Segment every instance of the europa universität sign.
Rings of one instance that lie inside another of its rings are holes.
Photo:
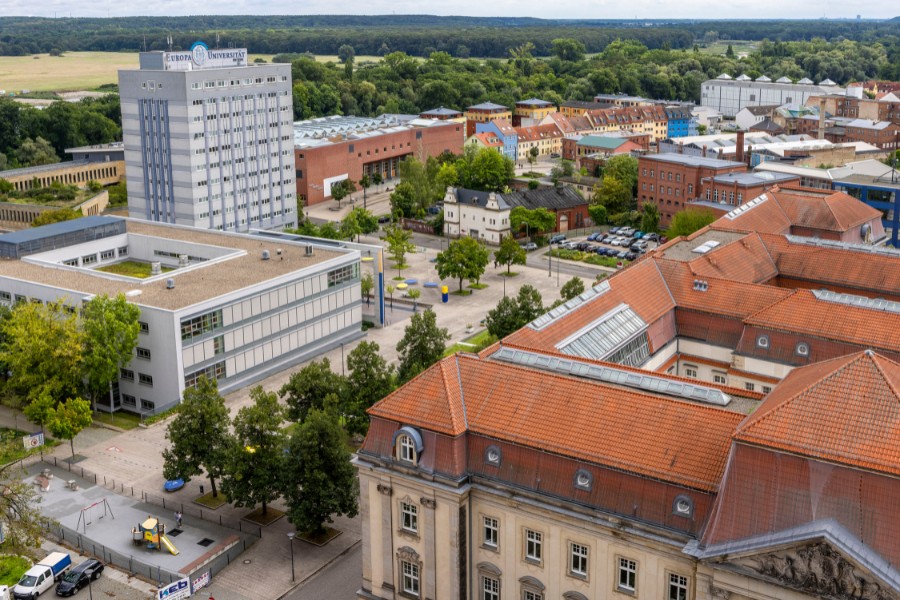
[[[243,48],[211,49],[204,43],[198,41],[193,44],[189,51],[168,52],[164,53],[165,70],[191,70],[240,66],[247,66],[247,49]]]

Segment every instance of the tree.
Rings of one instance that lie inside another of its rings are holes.
[[[216,381],[201,375],[195,386],[186,388],[176,415],[167,428],[166,437],[171,446],[163,450],[164,466],[163,472],[166,479],[183,479],[187,482],[205,470],[210,482],[212,497],[218,497],[216,481],[222,478],[226,467],[229,449],[234,445],[230,433],[230,416],[223,397],[219,394]]]
[[[585,292],[585,288],[583,280],[577,276],[573,276],[570,280],[563,285],[560,291],[561,297],[566,301],[570,300]]]
[[[390,307],[392,310],[392,304],[393,294],[395,290],[394,286],[389,284],[385,286],[385,292],[389,294],[390,300]]]
[[[533,286],[526,284],[521,287],[515,299],[508,297],[501,298],[496,307],[488,312],[485,320],[485,324],[490,334],[501,339],[518,330],[542,314],[544,310],[540,294]]]
[[[36,505],[40,500],[33,484],[24,481],[27,475],[20,463],[11,461],[0,466],[0,525],[4,534],[3,547],[4,553],[26,555],[39,548],[44,530],[44,517]],[[0,443],[0,451],[5,455],[11,455],[16,451],[21,449],[21,441],[18,437]]]
[[[611,175],[604,175],[600,183],[594,188],[592,200],[592,204],[598,204],[606,207],[608,213],[615,214],[628,211],[633,198],[630,191],[623,182]]]
[[[607,208],[601,204],[592,204],[588,206],[588,212],[595,226],[596,225],[602,225],[607,223],[609,214]]]
[[[552,51],[560,60],[570,62],[578,62],[583,60],[586,50],[584,45],[581,41],[569,38],[560,38],[552,40]]]
[[[279,395],[287,405],[287,418],[292,421],[302,422],[310,410],[317,408],[324,408],[324,401],[327,394],[334,393],[341,399],[346,398],[347,382],[343,376],[332,371],[329,358],[325,357],[320,361],[312,361],[300,370],[292,374],[289,380],[279,391]]]
[[[47,426],[53,436],[60,439],[69,440],[73,460],[75,456],[74,447],[74,438],[78,433],[92,424],[92,414],[90,402],[81,398],[70,398],[55,408],[49,411]]]
[[[345,63],[348,61],[352,61],[355,57],[355,51],[354,47],[348,44],[344,44],[339,47],[337,55],[341,63]]]
[[[629,154],[621,154],[612,157],[607,160],[603,168],[603,176],[609,175],[613,177],[622,183],[633,197],[637,190],[638,170],[638,160]]]
[[[501,191],[515,175],[514,162],[509,158],[492,148],[477,148],[473,146],[467,146],[462,157],[455,163],[459,185],[464,188],[483,191]]]
[[[643,205],[642,210],[641,231],[647,233],[654,232],[658,232],[659,218],[659,213],[657,205],[649,202]]]
[[[82,212],[67,208],[60,208],[43,211],[32,221],[31,226],[34,227],[60,222],[77,219],[84,216]]]
[[[482,242],[470,237],[464,237],[449,243],[447,250],[438,254],[436,258],[436,267],[438,274],[442,279],[450,277],[458,279],[460,293],[462,290],[463,279],[468,279],[476,284],[483,274],[488,263],[489,252]]]
[[[1,322],[3,341],[0,347],[0,360],[11,373],[6,387],[27,403],[45,393],[53,400],[53,407],[64,399],[77,396],[81,386],[84,351],[84,334],[79,327],[76,312],[64,310],[61,304],[53,303],[44,304],[20,301],[12,310],[9,316]]]
[[[374,281],[373,277],[371,273],[365,273],[361,279],[360,283],[361,287],[361,291],[363,295],[366,300],[367,306],[370,304],[370,297],[372,292],[374,288]]]
[[[372,186],[372,181],[369,175],[365,173],[361,178],[358,183],[363,190],[364,196],[364,203],[363,208],[367,210],[367,189]]]
[[[348,378],[348,399],[345,412],[347,432],[365,434],[368,428],[368,419],[366,410],[393,391],[395,384],[395,369],[381,356],[379,344],[373,342],[363,341],[347,355]]]
[[[537,146],[532,146],[529,150],[527,155],[527,159],[529,163],[532,168],[535,163],[539,154],[539,150]]]
[[[113,298],[103,295],[96,296],[84,305],[82,323],[84,334],[84,373],[88,382],[92,400],[96,400],[98,394],[105,390],[110,394],[110,410],[112,410],[112,383],[118,380],[120,369],[131,361],[140,331],[140,309],[128,301],[122,293]]]
[[[412,240],[412,233],[394,224],[386,229],[384,239],[388,245],[388,254],[395,263],[398,270],[398,276],[402,274],[402,269],[407,266],[404,260],[407,253],[414,252],[415,246]]]
[[[265,392],[260,385],[249,392],[254,404],[240,409],[234,420],[234,442],[229,447],[225,475],[222,481],[222,491],[236,507],[250,507],[262,504],[261,515],[267,515],[267,506],[281,494],[285,465],[285,436],[281,428],[284,412],[274,392]]]
[[[345,220],[350,219],[355,220],[355,228],[359,234],[364,234],[368,235],[377,232],[379,227],[378,220],[371,212],[364,208],[356,206],[348,214]]]
[[[405,328],[403,337],[397,345],[397,350],[399,359],[398,378],[400,382],[406,382],[436,362],[441,359],[446,348],[446,342],[451,338],[446,328],[438,328],[436,321],[436,314],[429,309],[421,313],[413,314],[409,325]]]
[[[540,207],[531,210],[521,206],[516,206],[510,212],[510,225],[512,230],[521,231],[524,227],[529,236],[551,231],[556,228],[556,214],[546,208]]]
[[[355,470],[350,461],[350,454],[344,443],[342,433],[334,415],[321,410],[312,410],[307,420],[290,436],[285,491],[288,519],[299,531],[322,535],[325,531],[324,523],[332,523],[332,515],[345,515],[352,518],[357,515],[359,488]]]
[[[726,50],[725,55],[726,58],[733,59],[736,57],[732,44],[729,43]]]
[[[353,182],[348,179],[345,179],[340,181],[336,182],[331,185],[331,195],[333,199],[337,201],[339,208],[341,201],[355,190]]]
[[[35,139],[27,138],[23,140],[18,149],[17,155],[20,165],[24,167],[51,164],[61,162],[55,151],[51,143],[39,136]]]
[[[574,162],[566,159],[562,159],[559,165],[554,166],[551,170],[550,174],[552,182],[556,185],[560,179],[565,178],[572,177],[574,173]]]
[[[713,212],[705,209],[686,209],[675,214],[667,231],[667,236],[671,239],[680,236],[687,236],[712,223],[716,218]]]
[[[511,235],[507,235],[502,240],[499,248],[494,253],[494,258],[497,263],[507,266],[507,274],[510,274],[511,264],[525,265],[527,256],[526,252],[516,241]]]
[[[421,295],[421,290],[414,288],[410,288],[407,292],[408,297],[413,300],[414,304],[414,313],[417,312],[417,302]]]
[[[39,427],[42,433],[47,425],[48,426],[58,402],[51,394],[47,387],[38,390],[36,394],[30,402],[24,407],[23,412],[30,421]]]

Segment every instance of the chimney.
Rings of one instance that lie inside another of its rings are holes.
[[[735,160],[738,162],[744,162],[744,142],[745,134],[743,130],[739,130],[737,133],[736,142],[736,151]]]
[[[817,136],[820,140],[825,138],[825,100],[822,98],[820,98],[819,103],[819,119],[818,136]]]

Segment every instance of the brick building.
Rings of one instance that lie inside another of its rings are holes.
[[[451,121],[416,119],[400,121],[393,117],[382,116],[373,119],[357,117],[330,117],[295,123],[294,139],[295,143],[296,177],[298,198],[306,207],[330,199],[332,184],[345,179],[358,183],[363,176],[379,174],[387,182],[399,176],[399,163],[403,158],[413,155],[421,159],[447,152],[461,154],[463,147],[463,124]]]
[[[660,226],[665,227],[669,225],[674,214],[684,209],[687,203],[697,198],[701,192],[703,180],[728,173],[747,171],[747,165],[743,162],[723,160],[669,153],[639,156],[638,177],[638,209],[649,203],[657,204],[660,216]]]
[[[900,148],[900,125],[887,121],[873,121],[866,119],[838,120],[834,119],[834,125],[825,130],[825,138],[835,143],[858,141],[865,142],[886,150],[894,150]]]

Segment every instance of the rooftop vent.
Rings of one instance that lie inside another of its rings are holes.
[[[265,261],[269,260],[270,258],[270,252],[267,250],[263,250],[262,253],[262,260]]]
[[[189,259],[188,255],[184,254],[182,254],[178,256],[179,262],[179,267],[182,268],[187,267],[189,264]]]
[[[159,262],[152,262],[151,265],[151,276],[159,275],[161,272],[161,263]]]
[[[282,249],[281,248],[277,248],[279,249],[276,249],[276,254],[277,256],[281,256],[283,253]]]
[[[175,287],[175,280],[171,278],[170,278],[166,280],[166,288],[169,289],[174,289]]]

